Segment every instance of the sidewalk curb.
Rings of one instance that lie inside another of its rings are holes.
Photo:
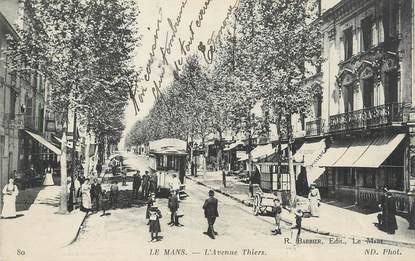
[[[75,236],[70,243],[65,246],[66,247],[71,245],[76,242],[79,236],[81,231],[88,216],[90,216],[86,212],[79,226],[78,227],[77,232]]]
[[[322,230],[309,226],[302,226],[302,229],[309,232],[322,235],[348,239],[354,239],[358,240],[367,241],[368,239],[373,240],[377,242],[381,242],[383,244],[401,247],[411,248],[415,249],[415,243],[406,242],[389,240],[390,239],[381,239],[369,237],[354,236],[335,233]],[[228,193],[224,192],[219,189],[212,187],[194,179],[190,176],[186,176],[187,179],[191,180],[197,184],[208,188],[212,190],[221,194],[249,207],[252,207],[253,205],[251,202],[244,200],[239,199],[233,196]],[[282,221],[290,225],[292,225],[291,221],[285,218],[281,218]]]

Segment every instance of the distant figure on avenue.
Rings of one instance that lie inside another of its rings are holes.
[[[139,193],[139,189],[141,185],[142,180],[140,175],[140,171],[138,169],[135,174],[133,176],[133,198],[137,198]]]
[[[89,178],[86,178],[84,182],[81,186],[81,192],[82,206],[81,210],[85,212],[89,212],[90,211],[92,207],[90,191],[91,191],[91,187]]]
[[[118,185],[116,181],[113,181],[113,182],[110,187],[110,197],[111,207],[112,209],[116,209],[118,206],[118,196],[119,190]]]
[[[161,212],[157,206],[156,205],[155,197],[151,207],[150,206],[148,210],[149,214],[149,221],[148,226],[149,224],[149,230],[151,237],[151,242],[159,241],[158,233],[162,232],[161,231],[161,228],[159,220],[162,216]]]
[[[110,214],[105,212],[110,208],[109,203],[110,205],[110,199],[109,192],[104,189],[102,192],[101,199],[101,204],[102,212],[101,216],[105,216]]]
[[[36,172],[33,165],[32,164],[29,170],[28,169],[27,175],[28,187],[34,187],[35,185]]]
[[[302,221],[303,213],[300,208],[295,211],[295,226],[294,224],[291,228],[291,240],[293,237],[293,230],[297,230],[296,239],[296,241],[294,242],[298,243],[298,239],[299,240],[302,228]]]
[[[226,174],[225,170],[222,170],[222,179],[223,187],[227,188],[226,187]]]
[[[275,198],[277,199],[274,199],[274,211],[275,225],[275,229],[273,232],[274,236],[275,235],[281,234],[281,230],[280,226],[281,218],[282,208],[281,203],[279,198]]]
[[[168,200],[168,207],[171,213],[171,219],[168,225],[173,226],[183,226],[183,225],[179,223],[179,217],[177,212],[179,208],[179,202],[178,197],[175,191],[172,190],[170,196]]]
[[[177,195],[179,195],[180,187],[181,187],[181,183],[179,179],[178,179],[176,174],[173,174],[172,177],[171,181],[169,185],[170,187],[170,191],[173,192]]]
[[[45,186],[47,186],[54,185],[53,176],[52,176],[54,171],[52,167],[49,164],[48,166],[45,170],[45,178],[43,184]]]
[[[147,170],[146,172],[145,170],[145,173],[142,178],[142,189],[143,195],[146,199],[149,195],[149,181],[150,177]]]
[[[204,211],[205,218],[207,219],[208,223],[208,227],[207,232],[203,232],[212,238],[213,239],[215,239],[215,235],[217,235],[217,231],[216,233],[214,229],[214,224],[217,217],[219,217],[218,210],[218,201],[214,196],[214,192],[213,190],[209,190],[209,198],[205,200],[203,207]]]
[[[313,184],[310,186],[310,190],[308,196],[308,197],[310,204],[310,208],[311,216],[316,217],[320,216],[319,215],[319,211],[320,201],[321,199],[320,194],[318,188],[316,188],[315,184]]]
[[[100,209],[100,205],[102,193],[102,188],[99,179],[95,178],[94,181],[94,182],[91,186],[91,199],[93,203],[94,208],[94,212],[98,212]]]
[[[380,205],[380,206],[382,210],[382,214],[380,218],[380,228],[389,234],[394,234],[396,229],[399,227],[397,227],[396,214],[396,201],[392,193],[385,188],[384,191],[385,192],[383,196],[382,197],[382,201]]]
[[[127,171],[128,170],[124,169],[122,171],[122,186],[127,186],[126,182],[127,178]]]
[[[157,175],[155,174],[153,174],[149,176],[149,193],[156,193],[157,189]]]
[[[16,198],[18,194],[18,189],[16,185],[14,183],[14,179],[10,178],[8,184],[6,184],[2,191],[3,197],[3,206],[1,214],[2,219],[3,218],[11,218],[16,217]]]

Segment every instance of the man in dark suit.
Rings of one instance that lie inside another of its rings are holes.
[[[207,218],[208,224],[208,228],[207,232],[204,233],[208,235],[213,239],[215,239],[215,235],[217,235],[217,231],[216,233],[213,227],[216,219],[219,215],[218,214],[218,201],[214,196],[214,191],[210,189],[209,194],[209,198],[205,200],[205,202],[203,206],[205,217]]]
[[[140,175],[140,171],[138,170],[137,170],[133,177],[133,197],[136,198],[138,197],[139,188],[140,188],[142,180]]]
[[[149,171],[145,171],[145,173],[142,178],[142,189],[143,195],[145,198],[148,197],[149,177],[150,179],[148,172]]]
[[[180,226],[178,219],[177,212],[177,211],[179,207],[179,203],[178,198],[175,192],[176,191],[171,191],[170,198],[169,196],[168,203],[168,207],[171,213],[171,219],[168,225],[173,226]]]

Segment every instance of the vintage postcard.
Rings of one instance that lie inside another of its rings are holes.
[[[415,0],[46,0],[0,0],[0,261],[77,261],[237,260],[413,260],[415,254]]]

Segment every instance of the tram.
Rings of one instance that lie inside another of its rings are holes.
[[[179,179],[181,184],[180,187],[179,196],[181,199],[187,196],[185,192],[185,183],[186,161],[187,156],[186,147],[186,142],[178,139],[172,139],[168,138],[149,142],[149,158],[151,175],[157,175],[157,192],[161,195],[168,195],[174,174]]]

